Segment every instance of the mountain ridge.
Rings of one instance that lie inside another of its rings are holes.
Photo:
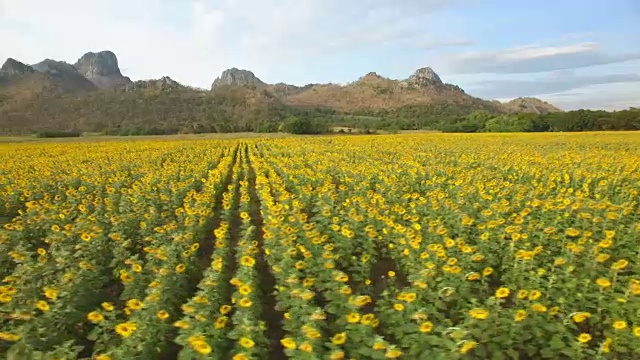
[[[96,53],[92,52],[85,53],[82,57],[81,56],[73,66],[85,77],[99,88],[104,89],[130,85],[132,82],[130,78],[122,75],[118,65],[118,59],[112,51],[104,50]]]
[[[0,132],[10,133],[39,130],[79,129],[85,131],[101,131],[105,129],[119,133],[167,131],[250,131],[254,129],[274,132],[286,118],[300,116],[322,122],[347,124],[369,118],[367,126],[390,126],[390,119],[413,127],[452,121],[475,111],[483,111],[495,115],[524,112],[544,114],[561,110],[536,98],[518,98],[506,103],[486,100],[467,94],[461,87],[446,82],[430,67],[419,68],[404,79],[392,79],[370,72],[347,84],[316,83],[300,86],[282,83],[269,84],[261,80],[250,70],[234,68],[226,69],[213,81],[210,89],[198,89],[181,84],[167,76],[161,78],[133,81],[121,73],[116,55],[108,50],[86,53],[73,64],[48,58],[30,66],[10,57],[0,68]]]
[[[342,85],[330,83],[317,83],[300,86],[282,83],[270,84],[264,82],[250,70],[233,67],[223,71],[213,82],[210,89],[214,90],[218,87],[241,86],[269,92],[287,105],[301,107],[324,107],[349,112],[365,109],[374,109],[397,108],[409,105],[427,105],[441,103],[468,105],[507,113],[518,112],[530,112],[538,114],[561,111],[561,109],[536,98],[519,98],[503,103],[483,99],[469,95],[459,86],[444,82],[431,67],[423,67],[418,69],[405,79],[393,79],[381,76],[375,72],[370,72],[352,82]],[[43,82],[38,91],[44,93],[55,88],[54,94],[84,92],[100,90],[123,89],[130,91],[153,89],[163,91],[175,90],[183,86],[169,77],[158,79],[133,81],[122,73],[119,67],[117,56],[110,49],[97,52],[88,52],[81,56],[74,64],[48,59],[30,66],[21,63],[17,60],[10,58],[5,62],[4,78],[15,78],[36,72],[45,73],[50,76],[37,81]]]
[[[221,86],[236,86],[253,88],[270,92],[288,105],[300,107],[325,107],[347,112],[365,109],[374,109],[397,108],[410,105],[429,105],[437,103],[446,103],[476,106],[480,109],[491,110],[509,113],[520,112],[529,112],[539,114],[564,111],[548,103],[533,97],[517,98],[505,103],[494,100],[487,100],[469,95],[459,86],[444,82],[431,67],[419,68],[406,79],[393,79],[382,76],[375,72],[370,72],[347,84],[317,83],[301,86],[283,83],[269,84],[264,82],[250,70],[233,67],[223,71],[213,82],[211,89]]]

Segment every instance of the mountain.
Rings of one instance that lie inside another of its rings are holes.
[[[343,112],[366,110],[394,109],[406,106],[425,106],[444,105],[445,107],[460,106],[465,109],[472,108],[487,110],[494,112],[527,112],[539,114],[562,111],[554,106],[535,98],[518,98],[506,103],[485,100],[468,95],[458,86],[443,82],[439,75],[429,66],[417,70],[405,80],[397,80],[386,78],[374,72],[370,72],[354,82],[345,85],[333,84],[309,84],[301,87],[282,83],[268,84],[262,81],[252,71],[233,68],[224,71],[212,84],[212,89],[222,86],[251,87],[269,92],[288,105],[298,107],[311,108],[315,107],[328,108]]]
[[[31,103],[35,99],[45,97],[60,97],[66,94],[83,93],[97,89],[94,85],[80,74],[69,64],[48,59],[31,66],[10,58],[3,65],[0,69],[0,113],[14,113],[22,111],[27,103]]]
[[[77,71],[99,88],[104,89],[126,86],[132,84],[132,82],[129,77],[123,76],[119,68],[117,57],[113,52],[107,50],[96,53],[90,52],[83,55],[74,65]]]
[[[549,103],[536,98],[530,97],[520,97],[507,102],[501,104],[506,111],[514,113],[517,112],[522,112],[540,114],[544,114],[558,112],[562,112],[562,110]]]
[[[391,109],[411,105],[431,105],[439,103],[445,103],[475,106],[484,109],[492,109],[496,106],[487,101],[470,96],[457,86],[451,84],[443,83],[439,76],[430,68],[423,68],[415,71],[409,78],[402,80],[396,80],[383,77],[374,72],[369,73],[354,82],[346,85],[330,84],[315,85],[306,90],[291,94],[282,100],[286,103],[293,106],[312,107],[326,107],[347,112],[364,109]]]
[[[35,69],[23,63],[9,57],[0,69],[0,79],[4,79],[7,81],[13,78],[21,76],[27,74],[35,73]]]
[[[232,69],[225,70],[219,77],[215,79],[212,85],[212,90],[218,87],[226,85],[235,86],[250,86],[263,87],[267,85],[256,77],[253,72],[246,70],[234,68],[230,68]]]
[[[41,62],[33,65],[32,68],[41,73],[46,74],[55,87],[64,92],[69,92],[88,91],[95,90],[96,86],[90,81],[77,71],[75,67],[65,62],[52,60],[53,59],[46,59]]]
[[[379,128],[396,127],[409,129],[420,128],[438,128],[450,121],[456,121],[476,110],[483,110],[493,115],[515,112],[531,112],[542,114],[559,110],[551,105],[533,98],[518,99],[505,104],[495,101],[488,101],[471,96],[458,86],[444,82],[434,70],[428,67],[418,69],[406,79],[389,79],[372,71],[350,84],[311,84],[299,86],[282,83],[270,84],[264,82],[249,70],[234,68],[226,70],[214,80],[210,90],[201,90],[185,86],[168,77],[133,82],[121,72],[116,55],[109,50],[96,53],[86,53],[74,64],[48,59],[31,66],[9,58],[0,69],[0,133],[21,133],[44,130],[104,131],[115,134],[147,134],[185,132],[274,131],[288,119],[304,118],[320,124],[336,126]]]
[[[183,85],[167,76],[163,76],[163,77],[159,79],[143,80],[136,81],[126,86],[124,89],[127,92],[140,90],[165,92],[183,89],[189,88],[187,86]]]

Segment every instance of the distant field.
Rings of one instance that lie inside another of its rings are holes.
[[[278,133],[258,133],[250,132],[240,133],[217,133],[195,134],[158,135],[134,136],[115,136],[95,134],[86,134],[80,137],[56,138],[39,138],[35,136],[0,136],[0,143],[15,142],[65,142],[88,141],[95,141],[119,139],[144,140],[177,140],[200,139],[224,139],[274,137],[281,137],[288,136],[288,134]]]
[[[640,208],[640,132],[501,134],[412,134],[357,136],[265,136],[260,134],[196,135],[29,140],[0,143],[0,352],[13,359],[330,359],[635,359],[640,348]]]

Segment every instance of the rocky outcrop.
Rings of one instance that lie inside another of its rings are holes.
[[[77,70],[75,67],[65,62],[48,59],[45,60],[32,66],[31,67],[37,71],[48,75],[58,84],[67,91],[86,90],[92,90],[97,89],[95,85],[81,74]]]
[[[257,88],[266,86],[267,85],[254,75],[254,73],[248,70],[239,69],[235,68],[230,68],[232,69],[225,70],[219,77],[215,79],[212,85],[212,90],[218,87],[226,85],[231,86],[256,86]]]
[[[520,97],[504,103],[501,103],[502,107],[508,112],[515,113],[522,112],[540,114],[544,114],[556,112],[562,112],[562,110],[549,103],[544,101],[537,98],[529,97]]]
[[[357,82],[361,84],[374,84],[383,82],[386,80],[390,80],[383,77],[375,72],[370,72],[365,75],[359,78]]]
[[[437,85],[442,85],[443,83],[439,76],[433,69],[429,67],[424,67],[426,68],[421,68],[415,71],[409,78],[405,81],[410,84],[415,85],[422,87],[422,86]]]
[[[167,76],[165,76],[159,79],[147,80],[142,80],[134,82],[130,84],[125,87],[125,91],[148,90],[154,90],[158,91],[167,92],[175,90],[188,88]]]
[[[123,76],[119,68],[116,55],[112,52],[107,50],[96,53],[90,52],[83,55],[73,66],[85,77],[99,88],[104,89],[125,86],[132,84],[130,78]]]
[[[0,76],[7,78],[19,76],[32,73],[36,72],[32,67],[16,60],[12,58],[8,58],[0,69]]]

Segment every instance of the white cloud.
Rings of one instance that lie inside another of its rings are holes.
[[[202,0],[176,1],[156,0],[140,1],[118,0],[94,0],[89,2],[78,0],[0,0],[0,58],[13,57],[27,63],[34,63],[49,58],[73,62],[87,51],[112,50],[118,56],[121,67],[134,79],[157,77],[167,75],[187,84],[208,87],[213,79],[223,70],[233,66],[251,69],[266,80],[275,80],[275,73],[281,74],[290,62],[304,62],[311,58],[317,60],[334,54],[392,45],[419,48],[421,42],[433,47],[459,45],[467,40],[441,38],[429,33],[428,18],[433,12],[453,4],[471,0],[404,0],[393,3],[386,0],[371,0],[367,2],[345,2],[341,0]]]
[[[607,84],[612,84],[635,83],[638,90],[640,90],[640,74],[613,74],[575,75],[569,73],[565,73],[561,76],[555,75],[546,76],[542,78],[533,80],[496,79],[473,83],[468,88],[469,91],[482,97],[491,98],[504,98],[522,96],[532,96],[559,93],[594,85]]]
[[[548,47],[531,45],[513,49],[505,52],[497,53],[495,57],[496,61],[502,61],[506,62],[513,61],[518,61],[543,58],[547,57],[593,51],[597,47],[595,43],[590,42],[584,43],[562,46],[546,46]]]
[[[624,84],[604,84],[585,87],[578,91],[564,92],[555,94],[543,95],[540,98],[566,110],[585,109],[619,110],[626,109],[630,107],[640,107],[640,98],[636,95],[640,89],[640,83],[628,83]]]
[[[222,19],[221,14],[214,12],[198,12],[197,4],[177,10],[183,11],[187,18],[186,26],[177,27],[163,18],[162,0],[133,2],[125,0],[95,1],[88,5],[86,1],[76,0],[47,1],[33,0],[5,2],[4,12],[0,18],[0,58],[14,57],[21,61],[33,64],[48,57],[73,63],[85,52],[109,49],[115,52],[118,57],[121,68],[126,69],[125,74],[135,79],[157,78],[166,75],[188,84],[208,87],[211,80],[210,69],[222,66],[216,34]]]
[[[491,73],[501,74],[532,73],[568,69],[573,69],[594,66],[611,64],[640,59],[640,52],[619,54],[608,53],[596,42],[582,42],[573,44],[550,46],[545,46],[537,44],[510,48],[496,51],[474,52],[461,53],[443,61],[446,65],[446,70],[451,73],[466,74]]]

